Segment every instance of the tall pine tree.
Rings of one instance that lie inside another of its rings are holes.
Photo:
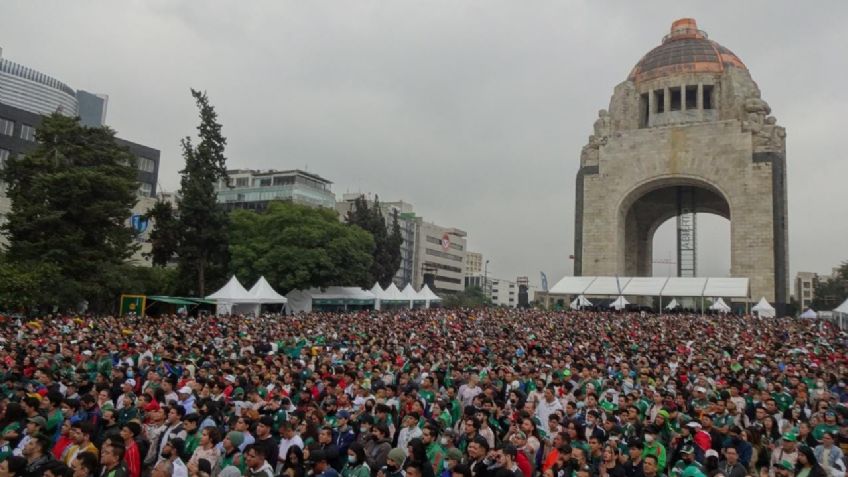
[[[121,274],[119,269],[135,249],[133,242],[134,232],[127,223],[136,200],[137,182],[134,156],[115,142],[114,132],[108,128],[90,128],[80,125],[76,119],[54,114],[44,118],[36,132],[37,148],[29,154],[9,161],[1,177],[7,185],[12,208],[3,230],[8,239],[7,260],[24,269],[50,268],[55,274],[47,289],[34,292],[48,304],[74,306],[86,299],[94,309],[103,309],[114,297],[116,280]]]
[[[145,217],[153,222],[153,228],[150,234],[149,239],[151,243],[151,252],[145,255],[151,260],[153,266],[166,267],[178,249],[180,241],[180,228],[178,220],[171,204],[163,200],[158,200],[150,210],[146,213]]]
[[[199,142],[195,147],[190,137],[185,137],[181,142],[186,167],[181,172],[181,187],[179,203],[179,220],[180,238],[177,250],[180,275],[185,291],[198,296],[205,296],[207,289],[206,285],[221,283],[225,277],[228,258],[227,226],[228,216],[216,201],[215,182],[228,179],[224,152],[227,140],[221,133],[222,126],[217,120],[217,114],[205,93],[192,89],[191,93],[200,111]]]
[[[375,247],[373,254],[373,260],[370,273],[372,282],[376,281],[384,288],[390,284],[400,266],[402,238],[398,222],[397,211],[393,214],[393,220],[391,234],[387,231],[387,224],[377,196],[370,206],[363,195],[354,200],[353,207],[347,214],[346,222],[351,225],[355,225],[369,232],[373,236]]]

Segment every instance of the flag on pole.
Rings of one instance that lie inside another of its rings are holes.
[[[545,273],[540,271],[541,279],[541,283],[542,291],[547,292],[548,290],[548,283],[547,278]]]

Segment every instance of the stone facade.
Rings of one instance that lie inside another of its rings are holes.
[[[776,121],[745,66],[730,51],[711,41],[696,27],[693,19],[677,21],[662,45],[645,56],[628,79],[615,88],[608,110],[600,110],[593,134],[581,153],[581,166],[578,173],[575,224],[575,275],[604,275],[651,276],[651,246],[655,230],[665,221],[677,215],[676,191],[684,187],[696,195],[697,212],[717,214],[731,220],[731,275],[750,278],[752,298],[763,297],[780,305],[788,302],[788,241],[785,169],[785,131]]]

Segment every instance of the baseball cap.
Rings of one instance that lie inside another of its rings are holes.
[[[136,382],[134,379],[130,378],[126,380],[125,380],[124,384],[126,384],[130,386],[130,387],[134,387],[136,386]]]
[[[713,449],[706,450],[705,457],[719,457],[719,455],[717,451]]]
[[[193,390],[188,386],[184,386],[178,390],[178,394],[192,394],[193,392]]]
[[[694,447],[690,444],[685,444],[681,449],[680,453],[687,454],[693,454],[694,452]]]
[[[338,418],[345,419],[349,419],[350,417],[350,413],[346,410],[341,410],[336,413],[336,417]]]
[[[35,416],[28,419],[28,422],[30,422],[38,424],[42,429],[46,428],[47,422],[45,418],[41,416]]]

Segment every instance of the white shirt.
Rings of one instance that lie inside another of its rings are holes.
[[[405,455],[407,451],[407,445],[412,439],[421,437],[423,432],[417,425],[411,428],[405,426],[400,430],[398,438],[397,448],[404,450]]]
[[[279,462],[284,462],[286,458],[289,448],[293,446],[302,449],[305,447],[303,441],[299,435],[295,434],[292,439],[280,438],[278,457]]]
[[[549,402],[543,399],[537,404],[536,415],[540,421],[540,426],[546,433],[550,433],[549,426],[549,416],[558,410],[563,410],[562,405],[559,400],[555,399]]]
[[[178,457],[172,462],[173,466],[173,470],[172,477],[188,477],[188,471],[186,466],[184,462]]]

